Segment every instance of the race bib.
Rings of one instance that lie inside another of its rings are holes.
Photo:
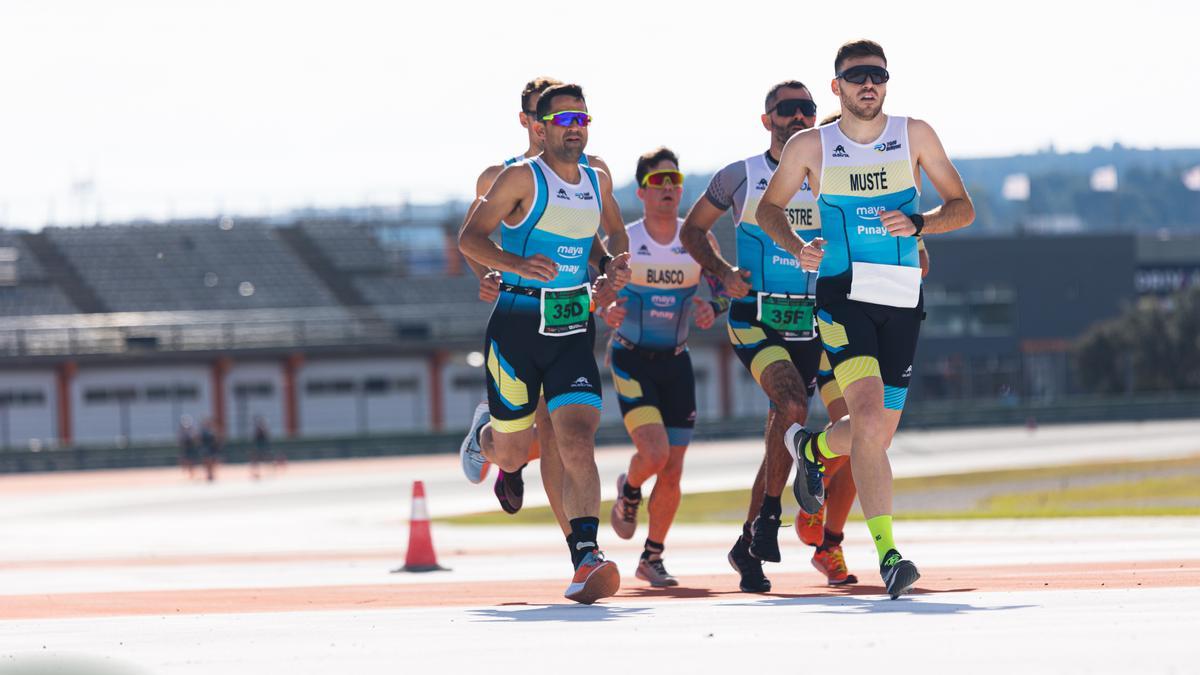
[[[814,314],[815,310],[815,298],[809,295],[795,295],[759,292],[757,296],[757,321],[775,330],[786,340],[791,341],[812,340],[815,336]]]
[[[542,335],[558,337],[587,332],[590,313],[590,287],[587,283],[576,287],[551,289],[547,288],[541,289],[541,317],[539,331]]]
[[[851,288],[848,299],[857,301],[902,308],[915,308],[919,301],[921,285],[921,271],[919,267],[853,262]]]

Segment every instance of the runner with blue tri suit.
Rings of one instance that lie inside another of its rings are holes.
[[[600,378],[592,350],[595,337],[588,262],[613,275],[616,292],[628,279],[628,253],[610,257],[602,243],[596,241],[604,207],[611,200],[612,180],[605,172],[580,164],[591,120],[579,85],[558,85],[546,88],[538,102],[536,131],[544,149],[536,158],[505,168],[459,235],[462,253],[502,273],[501,292],[487,329],[485,344],[490,421],[470,440],[469,453],[477,453],[507,472],[516,472],[527,460],[539,395],[545,397],[564,470],[562,504],[572,532],[567,537],[576,571],[564,596],[585,605],[615,594],[620,585],[617,565],[605,559],[598,545],[600,490],[593,445],[601,411]],[[499,229],[499,245],[489,237]]]
[[[517,117],[527,133],[528,147],[525,152],[485,169],[476,180],[476,199],[468,210],[464,225],[503,170],[510,166],[534,157],[541,152],[541,142],[535,132],[536,106],[542,92],[547,88],[562,83],[554,78],[539,77],[527,82],[521,93],[521,111]],[[543,399],[537,408],[535,427],[537,434],[529,450],[527,462],[540,458],[540,473],[550,506],[565,536],[571,530],[561,508],[562,469],[554,439],[553,427]],[[486,476],[490,465],[477,454],[467,452],[471,440],[489,420],[486,400],[476,408],[469,430],[460,447],[464,473],[471,482],[480,483]],[[499,469],[492,489],[502,509],[509,514],[516,514],[523,506],[524,484],[522,469],[509,473]],[[614,202],[603,210],[602,225],[608,237],[607,247],[614,252],[626,251],[624,226],[619,216],[619,206]],[[480,279],[479,299],[490,304],[497,300],[500,290],[501,274],[467,257],[467,263]],[[611,175],[606,164],[598,157],[584,154],[580,160],[581,164],[595,167]]]
[[[849,454],[860,501],[879,556],[881,577],[892,599],[908,592],[920,576],[916,565],[899,554],[892,533],[892,474],[887,454],[905,403],[923,311],[922,285],[917,236],[945,233],[968,226],[975,216],[970,197],[933,128],[923,121],[881,113],[890,75],[883,49],[875,42],[863,40],[844,44],[837,53],[832,91],[840,98],[842,117],[837,123],[802,132],[789,141],[758,210],[758,221],[776,242],[798,258],[806,270],[820,270],[817,292],[817,319],[822,342],[850,414],[821,433],[811,433],[798,423],[787,431],[787,446],[796,459],[797,475],[793,488],[803,511],[816,514],[824,502],[821,459]],[[822,237],[807,243],[791,231],[785,210],[789,195],[807,181],[821,206]],[[943,199],[943,205],[921,214],[918,206],[921,169]]]
[[[611,524],[619,536],[629,540],[637,529],[637,513],[642,499],[641,486],[652,477],[657,477],[649,499],[649,532],[635,575],[655,587],[677,586],[679,581],[664,568],[663,557],[666,537],[681,500],[680,485],[684,457],[696,419],[695,379],[687,343],[691,319],[701,329],[711,328],[717,315],[728,309],[729,299],[720,295],[721,283],[714,275],[703,274],[699,264],[689,255],[678,240],[682,221],[678,214],[684,178],[675,153],[664,147],[639,156],[635,173],[637,193],[644,206],[644,217],[628,225],[631,277],[614,304],[599,313],[614,331],[611,347],[611,366],[621,412],[628,432],[636,447],[627,472],[617,478],[617,499],[611,511]],[[702,277],[709,287],[711,300],[697,296]]]
[[[821,348],[813,322],[815,275],[803,270],[794,255],[775,245],[757,221],[756,208],[770,181],[785,143],[796,133],[814,127],[817,109],[808,88],[793,79],[773,86],[767,94],[761,122],[772,138],[768,151],[730,164],[714,175],[706,191],[688,213],[680,238],[691,255],[709,272],[721,278],[726,293],[734,299],[728,319],[729,338],[735,353],[769,398],[764,457],[751,490],[749,509],[742,533],[729,552],[728,561],[740,577],[739,586],[745,592],[769,592],[772,582],[763,574],[763,561],[779,562],[781,558],[778,542],[783,491],[789,478],[793,461],[782,440],[789,425],[805,422],[815,385]],[[812,238],[819,232],[821,218],[810,190],[799,184],[787,198],[786,215],[789,230],[796,236]],[[712,245],[708,233],[725,211],[732,211],[737,230],[736,267],[727,262]]]

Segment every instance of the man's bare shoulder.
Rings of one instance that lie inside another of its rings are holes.
[[[909,137],[914,142],[936,138],[936,134],[932,126],[926,120],[910,117],[907,120],[908,133]]]
[[[596,155],[586,155],[589,166],[598,169],[611,176],[611,171],[605,161],[600,157]]]
[[[486,167],[479,175],[477,179],[476,190],[476,197],[483,197],[491,188],[499,176],[506,168],[504,164],[497,164]]]

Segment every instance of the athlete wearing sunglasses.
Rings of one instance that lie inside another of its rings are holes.
[[[888,79],[886,58],[880,44],[864,40],[843,44],[835,59],[831,89],[841,102],[840,121],[795,135],[785,146],[779,166],[758,208],[758,220],[775,243],[797,257],[805,270],[820,270],[817,292],[817,322],[828,359],[850,414],[820,433],[811,433],[799,423],[788,429],[785,443],[796,459],[797,473],[793,488],[803,512],[817,514],[825,500],[821,460],[849,454],[860,501],[879,556],[880,572],[887,591],[893,599],[909,591],[920,575],[915,565],[900,555],[892,536],[892,473],[886,453],[899,422],[906,398],[923,311],[917,235],[941,234],[968,226],[974,218],[974,209],[960,177],[931,126],[920,120],[882,114]],[[806,182],[818,196],[823,228],[820,238],[807,243],[792,232],[787,213],[789,195]],[[917,212],[922,169],[944,203],[932,211]]]
[[[613,331],[610,360],[622,418],[636,449],[626,471],[617,478],[618,497],[609,517],[616,534],[627,540],[636,532],[644,482],[656,478],[648,506],[648,535],[634,575],[656,587],[677,586],[678,580],[665,569],[663,558],[666,539],[680,502],[680,485],[684,456],[691,438],[696,416],[695,378],[688,348],[689,324],[693,319],[697,327],[706,330],[729,305],[728,297],[722,297],[719,278],[702,272],[698,263],[683,249],[678,238],[682,220],[678,217],[683,179],[675,152],[663,146],[639,156],[635,173],[638,197],[643,203],[643,217],[627,226],[630,241],[632,277],[616,301],[600,315]],[[702,279],[709,288],[710,298],[699,297]]]
[[[550,417],[543,398],[536,411],[535,426],[536,437],[531,443],[526,461],[540,460],[539,469],[550,506],[565,536],[570,533],[569,522],[563,514],[561,502],[563,468],[558,453]],[[539,77],[527,82],[521,93],[521,111],[517,118],[527,133],[527,149],[522,153],[485,169],[476,180],[476,199],[467,212],[467,220],[481,202],[501,172],[507,167],[536,156],[543,149],[534,129],[538,119],[536,107],[542,92],[549,87],[562,83],[554,78]],[[478,453],[471,452],[471,442],[481,427],[490,421],[486,400],[476,408],[467,434],[459,448],[464,473],[472,483],[483,482],[491,465]],[[502,509],[509,514],[516,514],[523,506],[524,483],[522,468],[513,473],[497,469],[493,490]],[[607,247],[610,251],[621,252],[627,249],[625,229],[619,214],[619,206],[614,202],[604,208],[602,223],[607,237]],[[480,278],[479,299],[488,303],[496,302],[500,294],[501,272],[491,270],[468,257],[466,262]],[[580,164],[593,166],[609,174],[608,165],[598,156],[584,155]]]
[[[771,136],[768,151],[733,163],[718,172],[686,218],[681,238],[689,253],[709,272],[721,277],[727,293],[734,299],[728,318],[729,338],[735,353],[770,399],[763,461],[756,476],[743,532],[730,551],[728,560],[740,576],[739,588],[747,592],[769,592],[772,585],[763,573],[762,561],[781,561],[778,543],[782,493],[790,476],[792,459],[783,445],[783,434],[790,425],[806,420],[809,398],[813,395],[821,348],[815,334],[812,310],[815,275],[804,272],[795,257],[774,245],[756,221],[757,204],[766,189],[787,139],[815,125],[816,107],[809,90],[799,81],[786,81],[769,90],[761,123]],[[811,238],[819,230],[820,222],[811,191],[799,184],[786,199],[790,230]],[[726,261],[709,241],[708,232],[727,209],[732,211],[737,233],[737,267]]]
[[[601,395],[599,372],[593,354],[595,335],[587,263],[594,260],[612,276],[617,292],[629,279],[628,252],[611,257],[596,237],[607,204],[612,203],[612,181],[606,172],[579,164],[587,144],[587,129],[575,122],[568,126],[539,122],[534,129],[543,150],[541,155],[505,168],[460,233],[461,252],[503,273],[500,295],[488,325],[485,343],[489,422],[469,439],[468,453],[477,453],[507,472],[516,472],[527,462],[539,394],[543,394],[552,421],[563,470],[562,509],[571,529],[567,539],[575,572],[564,596],[585,605],[615,594],[620,584],[617,565],[605,559],[598,546],[600,488],[594,454],[594,440],[600,417]],[[539,121],[565,112],[587,111],[582,90],[578,85],[555,85],[544,90],[536,105]],[[499,246],[490,238],[500,229]]]

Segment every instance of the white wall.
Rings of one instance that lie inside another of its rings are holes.
[[[450,354],[443,368],[442,381],[444,396],[444,430],[465,430],[470,423],[473,412],[476,406],[487,399],[485,370],[483,366],[477,367],[470,367],[466,361],[467,352]]]
[[[201,364],[165,366],[80,367],[72,387],[74,438],[78,443],[114,443],[122,434],[122,406],[116,402],[89,402],[85,399],[87,390],[126,388],[135,391],[135,398],[128,404],[129,442],[174,442],[181,414],[191,415],[198,423],[212,414],[211,367]],[[153,387],[190,387],[195,389],[196,397],[189,400],[148,400],[147,392]]]
[[[430,426],[429,365],[425,359],[404,358],[376,359],[334,359],[305,361],[298,374],[297,393],[301,434],[319,436],[427,430]],[[354,385],[350,392],[317,394],[309,391],[310,383],[347,380]],[[391,384],[389,390],[381,394],[363,392],[363,385],[369,378],[383,378]],[[416,389],[398,390],[394,385],[397,380],[416,380]]]
[[[0,408],[0,449],[6,445],[14,449],[28,449],[32,440],[41,443],[42,447],[53,447],[57,438],[56,414],[57,396],[54,373],[49,371],[7,371],[0,374],[0,392],[12,391],[17,394],[36,391],[41,392],[43,400],[39,403],[12,403],[6,410]]]
[[[261,416],[266,420],[272,437],[279,438],[285,436],[284,421],[284,382],[282,361],[265,361],[261,362],[234,362],[226,376],[225,386],[226,426],[228,438],[253,439],[255,416]],[[262,396],[256,393],[238,397],[239,385],[269,385],[270,395]]]

